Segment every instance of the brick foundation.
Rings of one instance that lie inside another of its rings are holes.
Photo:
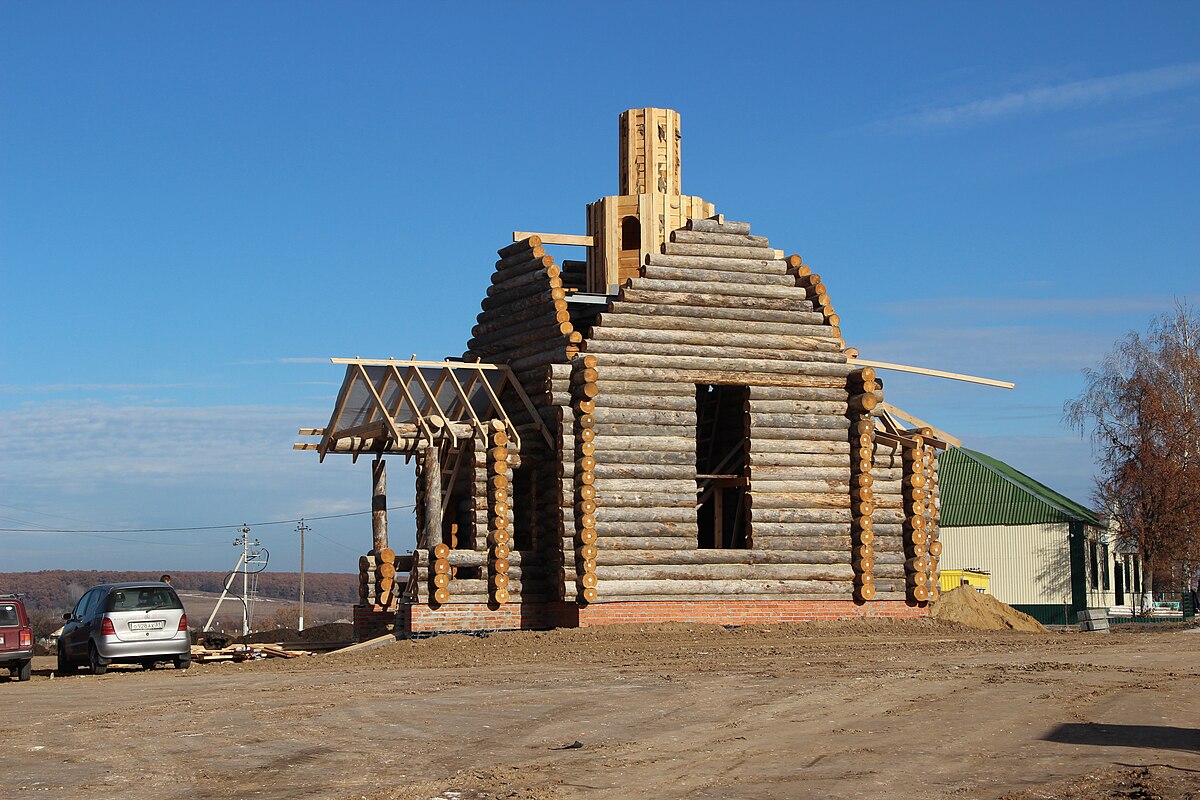
[[[376,605],[354,605],[353,610],[354,641],[361,642],[396,631],[396,608],[389,609]]]
[[[926,604],[910,605],[904,601],[878,601],[861,604],[848,600],[727,600],[669,601],[624,601],[593,604],[578,610],[579,627],[627,623],[686,622],[728,625],[749,625],[862,618],[917,618],[929,615]]]
[[[927,604],[911,605],[904,601],[876,601],[860,605],[848,600],[703,600],[598,602],[582,608],[572,603],[512,603],[499,607],[476,603],[449,603],[435,610],[423,604],[401,607],[393,629],[401,635],[459,631],[480,631],[582,627],[628,623],[687,622],[729,625],[749,625],[861,618],[920,618],[928,615]],[[356,637],[359,630],[359,609],[364,608],[363,623],[381,623],[380,615],[388,615],[391,623],[390,612],[376,611],[368,615],[368,607],[355,607]],[[376,627],[377,635],[387,631]]]

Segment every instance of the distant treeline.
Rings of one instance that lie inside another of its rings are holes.
[[[0,573],[0,594],[23,593],[29,611],[60,612],[68,609],[90,587],[96,584],[151,580],[158,580],[163,573],[158,572],[63,570]],[[308,602],[336,604],[357,602],[357,574],[339,573],[315,573],[305,572],[305,597]],[[299,572],[263,572],[251,578],[257,580],[257,591],[260,596],[283,599],[297,599],[299,591]],[[180,589],[220,593],[228,576],[227,572],[171,572],[173,586]],[[242,581],[236,581],[239,590]]]

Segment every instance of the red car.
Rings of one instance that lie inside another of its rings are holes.
[[[33,633],[25,607],[19,595],[0,595],[0,667],[7,667],[12,677],[19,681],[30,680],[33,651]]]

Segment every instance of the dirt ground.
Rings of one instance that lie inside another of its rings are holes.
[[[481,798],[857,798],[876,796],[939,798],[1200,798],[1200,633],[1180,630],[1105,634],[981,632],[928,620],[920,622],[870,621],[735,629],[693,625],[636,626],[412,641],[368,652],[241,664],[196,665],[190,671],[115,669],[109,675],[50,678],[51,660],[39,658],[33,682],[0,682],[0,795],[13,798],[333,798],[337,800],[475,800]]]

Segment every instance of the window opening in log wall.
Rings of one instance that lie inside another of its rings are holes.
[[[620,247],[617,257],[617,283],[623,283],[626,279],[638,276],[641,266],[641,223],[637,216],[627,216],[622,218],[620,225]]]
[[[698,548],[745,548],[750,546],[747,523],[748,513],[746,498],[749,482],[746,412],[749,402],[749,390],[747,386],[729,385],[696,384],[697,419],[696,448],[698,534]]]
[[[536,483],[533,465],[523,464],[513,472],[510,493],[510,505],[513,516],[513,526],[512,549],[520,551],[532,550],[533,546],[533,533],[535,521],[535,489]]]
[[[461,452],[458,456],[461,460],[454,484],[447,490],[449,497],[443,517],[443,542],[453,550],[474,550],[476,544],[474,534],[474,503],[473,498],[474,480],[470,466],[474,459],[474,443],[471,439],[460,442]],[[455,579],[476,579],[480,577],[480,571],[478,567],[457,566],[452,568]]]
[[[621,226],[621,239],[620,248],[622,252],[635,251],[640,251],[641,239],[640,220],[635,216],[627,216],[622,219]]]

